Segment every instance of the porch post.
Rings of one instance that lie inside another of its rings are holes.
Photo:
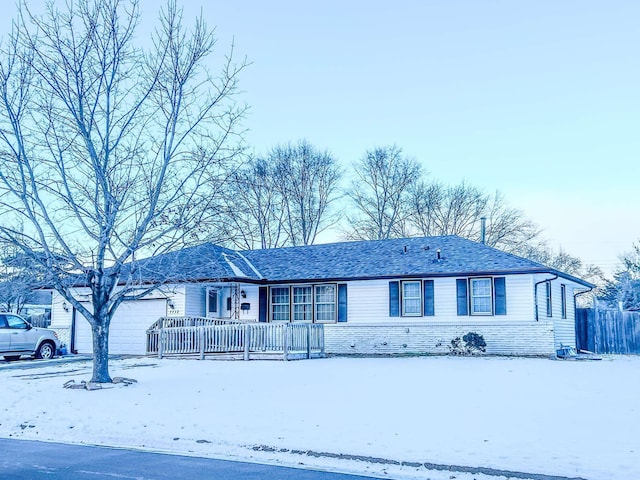
[[[244,360],[248,362],[250,353],[251,332],[251,327],[248,323],[243,326],[244,330]]]
[[[201,326],[196,328],[198,328],[199,345],[200,359],[200,360],[204,360],[205,346],[205,341],[204,328],[205,327]]]
[[[283,338],[284,360],[288,361],[289,338],[288,332],[289,334],[289,325],[288,323],[283,325]]]
[[[164,340],[164,332],[162,328],[160,328],[158,332],[158,359],[162,359],[163,354]]]

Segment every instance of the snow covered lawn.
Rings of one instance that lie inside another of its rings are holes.
[[[485,476],[426,470],[415,465],[389,465],[287,452],[297,450],[379,457],[398,461],[457,465],[601,480],[640,478],[640,357],[609,357],[601,361],[570,362],[541,359],[424,357],[420,358],[335,358],[293,362],[271,361],[226,361],[131,358],[111,361],[111,375],[137,379],[137,384],[94,391],[62,389],[64,381],[90,379],[90,362],[50,363],[31,369],[0,364],[1,405],[0,436],[5,437],[124,446],[179,453],[299,465],[311,465],[396,478],[471,479]]]

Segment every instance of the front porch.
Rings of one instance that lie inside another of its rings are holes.
[[[323,324],[297,323],[276,324],[272,323],[249,323],[232,320],[200,317],[162,317],[147,330],[146,353],[161,358],[165,356],[196,356],[201,359],[211,356],[242,359],[246,360],[267,358],[289,360],[325,357],[324,342],[324,328]]]

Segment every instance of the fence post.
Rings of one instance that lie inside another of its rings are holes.
[[[247,324],[246,323],[243,327],[244,331],[244,360],[247,361],[249,360],[250,345],[251,337],[251,326]]]
[[[312,324],[307,324],[306,327],[306,349],[307,351],[306,358],[309,359],[311,358],[311,328]]]
[[[288,332],[289,334],[289,324],[285,324],[282,329],[283,333],[283,339],[284,361],[288,361],[289,338]]]
[[[164,342],[163,335],[164,333],[162,328],[160,328],[158,334],[158,358],[162,360]]]
[[[200,360],[204,360],[205,344],[204,326],[201,326],[200,327],[196,327],[198,328],[199,346]]]

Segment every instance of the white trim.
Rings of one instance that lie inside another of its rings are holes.
[[[419,317],[423,316],[423,289],[422,280],[403,280],[400,284],[400,293],[401,315],[403,317]],[[418,284],[418,297],[405,297],[405,293],[404,286],[413,283]],[[412,313],[407,313],[405,303],[405,299],[415,299],[418,298],[418,312]]]
[[[493,281],[493,277],[480,277],[476,278],[469,278],[469,295],[470,311],[470,315],[475,316],[494,316],[494,301]],[[487,281],[489,286],[489,295],[474,295],[473,290],[473,283],[481,281]],[[484,311],[476,312],[475,309],[474,298],[489,298],[489,311]]]

